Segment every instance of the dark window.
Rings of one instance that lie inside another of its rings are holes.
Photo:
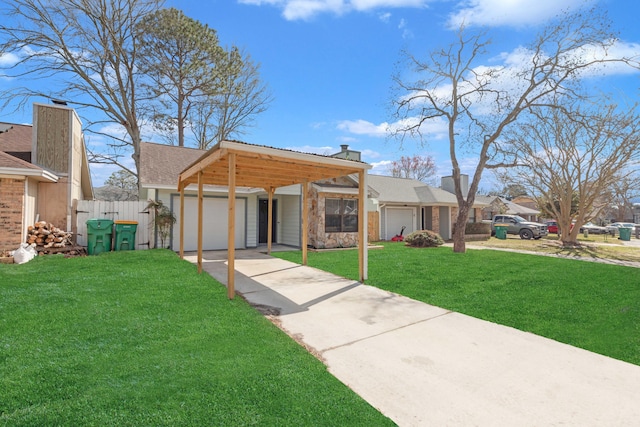
[[[325,232],[358,232],[358,199],[326,199],[325,204]]]

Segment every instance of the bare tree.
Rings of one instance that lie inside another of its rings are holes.
[[[610,197],[611,201],[609,208],[602,213],[620,223],[633,218],[633,208],[634,200],[640,197],[640,176],[638,173],[638,162],[628,167],[614,182]]]
[[[624,111],[614,105],[598,106],[592,111],[585,111],[584,107],[566,114],[561,109],[537,108],[532,110],[532,120],[527,123],[521,123],[514,132],[510,133],[509,143],[520,153],[520,166],[510,170],[509,175],[516,182],[528,188],[535,196],[539,206],[544,206],[557,220],[561,233],[561,239],[564,245],[576,245],[580,227],[586,222],[597,217],[612,201],[612,191],[620,181],[630,177],[634,171],[629,165],[640,158],[640,117],[633,108]]]
[[[412,156],[402,156],[399,160],[391,162],[389,169],[393,177],[410,178],[420,181],[426,181],[434,176],[436,172],[436,166],[433,157],[427,155],[423,156],[417,155]]]
[[[458,32],[457,41],[447,48],[436,50],[424,61],[409,53],[405,53],[413,79],[401,74],[395,75],[394,82],[399,93],[394,101],[395,113],[399,126],[393,133],[401,142],[408,137],[423,138],[425,126],[434,120],[445,120],[448,126],[448,140],[458,211],[454,229],[454,252],[464,252],[466,248],[464,236],[468,213],[474,203],[480,180],[485,169],[497,168],[516,164],[517,158],[509,157],[502,149],[500,137],[505,130],[516,122],[523,113],[536,106],[553,106],[554,99],[578,97],[577,82],[581,73],[593,65],[609,61],[620,61],[625,59],[603,55],[584,55],[585,51],[607,52],[607,48],[613,45],[615,39],[608,29],[608,18],[594,10],[589,13],[580,13],[561,16],[543,30],[529,47],[520,51],[518,66],[486,67],[477,65],[491,44],[484,33],[471,33],[463,25]],[[466,195],[460,185],[460,153],[471,148],[478,151],[478,161]]]
[[[253,62],[249,54],[242,51],[236,47],[232,47],[220,65],[221,73],[221,84],[218,92],[208,94],[199,104],[195,106],[191,117],[192,127],[200,149],[208,149],[211,145],[224,140],[232,140],[246,133],[246,128],[251,126],[257,116],[268,108],[272,98],[267,86],[259,78],[259,66]]]
[[[44,85],[44,89],[34,89],[32,85],[14,88],[0,94],[6,108],[10,102],[19,99],[16,108],[23,108],[30,98],[38,96],[66,100],[81,109],[89,109],[100,117],[86,123],[87,130],[110,139],[108,152],[90,153],[92,162],[116,164],[136,176],[139,169],[139,147],[141,137],[139,81],[141,77],[137,69],[138,54],[135,27],[148,14],[159,7],[162,0],[64,0],[52,1],[30,0],[4,0],[2,10],[3,18],[0,22],[0,52],[15,54],[20,60],[4,68],[2,72],[26,82],[36,79],[51,81],[55,80],[56,84]],[[125,129],[121,136],[104,132],[98,127],[114,123]],[[132,152],[136,170],[130,170],[122,160],[125,153]]]

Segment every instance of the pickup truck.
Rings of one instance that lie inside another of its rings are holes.
[[[492,235],[495,234],[495,225],[507,225],[507,234],[512,234],[519,235],[523,239],[538,239],[549,234],[548,233],[547,226],[540,223],[530,222],[520,216],[514,215],[505,215],[501,214],[494,217],[491,223],[491,229]]]

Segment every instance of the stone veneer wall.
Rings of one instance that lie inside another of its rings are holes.
[[[357,199],[357,196],[345,195],[346,194],[320,193],[310,185],[308,194],[309,212],[309,225],[308,244],[317,249],[325,249],[347,247],[356,247],[358,244],[358,232],[340,233],[325,233],[325,202],[326,198],[352,198]]]
[[[24,201],[25,181],[9,178],[0,178],[0,250],[13,250],[17,249],[22,241],[22,230],[23,226],[22,221],[23,217]]]

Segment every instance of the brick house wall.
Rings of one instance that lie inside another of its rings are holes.
[[[23,239],[22,232],[23,225],[22,222],[24,205],[25,189],[25,181],[11,178],[0,178],[0,250],[14,250],[18,248]]]

